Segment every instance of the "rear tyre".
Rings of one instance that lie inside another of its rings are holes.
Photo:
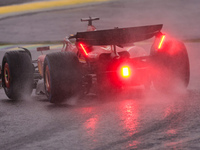
[[[30,56],[24,51],[10,51],[5,54],[2,61],[2,85],[6,94],[8,98],[13,99],[22,99],[26,97],[24,96],[30,96],[32,92],[33,88],[33,74],[34,70],[32,66],[32,61]]]
[[[153,77],[153,81],[154,87],[158,90],[165,92],[176,91],[180,89],[186,89],[189,83],[190,73],[189,60],[186,48],[182,42],[178,41],[170,41],[170,43],[168,43],[167,47],[159,52],[154,52],[154,66],[153,71],[154,69]]]
[[[51,103],[61,103],[63,102],[70,97],[79,93],[81,88],[81,74],[80,65],[77,57],[75,53],[71,52],[59,52],[55,53],[47,54],[44,62],[44,80],[45,92],[48,99]]]

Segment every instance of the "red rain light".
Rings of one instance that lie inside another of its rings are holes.
[[[162,35],[162,37],[158,47],[158,49],[161,49],[163,43],[165,38],[165,35]]]
[[[80,45],[85,55],[88,56],[88,54],[83,44],[81,42]]]
[[[130,77],[130,68],[127,66],[123,66],[121,69],[121,73],[122,77],[126,78]]]

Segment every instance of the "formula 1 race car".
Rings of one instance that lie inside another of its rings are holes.
[[[99,93],[122,89],[124,88],[122,87],[144,85],[144,88],[148,89],[153,85],[157,90],[165,92],[168,91],[172,91],[179,87],[188,88],[190,72],[188,55],[186,48],[182,42],[170,38],[161,32],[163,24],[124,28],[117,28],[105,30],[98,30],[91,24],[95,20],[99,20],[99,18],[93,17],[81,19],[81,21],[88,21],[88,27],[86,32],[78,32],[74,35],[65,38],[62,50],[59,52],[55,52],[44,55],[40,55],[37,60],[32,60],[30,51],[24,47],[23,50],[6,52],[2,61],[2,85],[8,98],[13,99],[20,99],[25,94],[30,96],[33,89],[37,87],[38,82],[42,80],[44,81],[44,92],[51,103],[61,103],[65,100],[74,95],[81,94],[87,94],[93,85],[96,85]],[[147,40],[154,38],[149,53],[143,48],[134,44],[138,42]],[[38,47],[36,51],[45,51],[51,49],[48,47]]]

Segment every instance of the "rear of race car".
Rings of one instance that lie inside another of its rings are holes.
[[[148,26],[125,28],[119,28],[107,30],[102,30],[90,32],[79,32],[74,36],[76,39],[76,44],[79,51],[84,57],[87,63],[92,68],[88,69],[93,71],[89,72],[97,75],[97,82],[101,85],[116,87],[144,85],[147,88],[150,84],[150,79],[149,66],[150,56],[140,56],[130,57],[131,52],[129,51],[130,49],[134,51],[136,50],[133,45],[134,42],[143,41],[147,39],[151,38],[155,36],[161,31],[162,25],[151,25],[153,26]],[[95,62],[91,54],[98,56]],[[103,52],[102,49],[106,49],[108,52]],[[109,52],[108,50],[109,46]]]
[[[149,26],[136,27],[106,30],[97,31],[91,32],[83,32],[77,33],[76,38],[79,51],[82,53],[90,67],[96,69],[91,69],[93,73],[97,74],[97,80],[101,85],[105,85],[104,88],[108,85],[114,87],[145,85],[148,89],[153,82],[155,88],[163,91],[172,90],[179,85],[176,80],[179,80],[184,87],[187,87],[189,82],[189,62],[187,52],[185,47],[183,43],[173,39],[173,40],[160,32],[162,25],[153,25]],[[145,56],[133,57],[135,58],[130,57],[130,52],[125,49],[127,44],[146,40],[154,37],[154,41],[150,50],[150,54]],[[99,56],[97,61],[93,63],[90,58],[90,54],[95,50],[90,47],[110,45],[111,49],[111,53],[101,53]],[[118,51],[121,47],[125,51]]]

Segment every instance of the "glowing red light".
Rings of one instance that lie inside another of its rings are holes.
[[[81,42],[80,45],[82,49],[83,50],[85,55],[88,56],[88,54],[83,44]]]
[[[158,47],[158,49],[161,49],[163,43],[165,38],[165,35],[162,35],[162,37]]]
[[[127,66],[123,66],[121,69],[121,73],[122,77],[126,78],[130,77],[130,68]]]

